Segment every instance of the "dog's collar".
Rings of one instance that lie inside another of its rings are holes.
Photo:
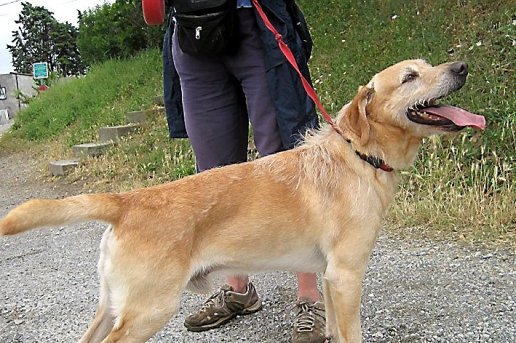
[[[369,156],[360,152],[356,150],[355,151],[355,152],[360,158],[368,163],[377,169],[380,169],[387,172],[391,172],[394,170],[390,165],[386,164],[384,160],[378,157],[374,156]],[[352,141],[350,139],[343,136],[344,139],[350,144],[352,144]]]
[[[394,170],[390,165],[386,164],[384,160],[376,156],[369,156],[365,154],[359,152],[355,150],[355,152],[360,158],[368,163],[377,169],[380,169],[387,172],[391,172]]]

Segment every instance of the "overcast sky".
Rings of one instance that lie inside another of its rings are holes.
[[[6,46],[8,44],[12,44],[12,31],[17,30],[18,26],[15,22],[18,18],[22,8],[20,0],[0,0],[0,74],[5,74],[14,71],[11,62],[12,58],[10,53]],[[23,0],[29,2],[35,6],[42,6],[52,12],[57,21],[63,23],[67,21],[77,27],[77,10],[83,11],[89,8],[92,8],[99,4],[106,3],[113,3],[115,0]]]

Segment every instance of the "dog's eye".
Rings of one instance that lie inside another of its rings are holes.
[[[415,72],[412,72],[405,75],[404,76],[402,80],[402,84],[408,82],[410,82],[416,79],[419,75]]]

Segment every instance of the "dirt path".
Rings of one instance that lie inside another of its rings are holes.
[[[510,251],[461,246],[453,242],[437,242],[426,240],[402,240],[383,233],[373,254],[364,285],[362,311],[364,342],[516,342],[516,282],[515,255]],[[68,227],[33,231],[21,236],[0,238],[0,343],[71,342],[79,338],[93,314],[97,298],[96,260],[103,226],[95,222]],[[198,342],[202,343],[229,342],[273,343],[290,342],[291,310],[295,292],[295,279],[291,273],[269,273],[252,277],[264,301],[264,310],[252,316],[240,318],[219,330],[203,333],[188,333],[182,325],[185,315],[197,308],[204,300],[204,296],[184,294],[181,312],[161,331],[153,338],[151,342]],[[33,197],[60,197],[78,193],[80,188],[62,183],[47,183],[38,178],[36,162],[24,155],[0,156],[0,216],[19,203]]]

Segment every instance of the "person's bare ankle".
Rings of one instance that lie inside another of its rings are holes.
[[[303,301],[318,302],[322,301],[322,297],[320,293],[317,291],[315,292],[305,292],[301,294],[298,293],[298,301]]]
[[[227,281],[228,285],[232,287],[234,292],[243,294],[244,292],[245,294],[248,288],[249,278],[231,277],[227,279]]]

